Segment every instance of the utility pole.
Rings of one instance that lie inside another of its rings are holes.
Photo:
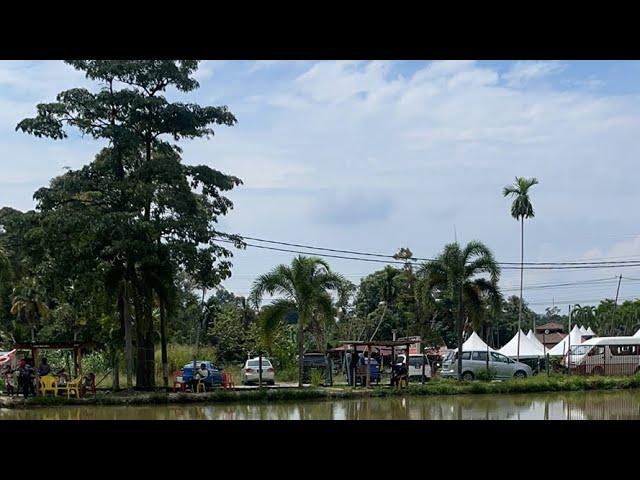
[[[612,316],[611,329],[610,333],[613,334],[613,324],[615,320],[615,313],[617,309],[617,304],[619,293],[622,276],[620,273],[617,288],[616,296],[614,306],[614,310]]]

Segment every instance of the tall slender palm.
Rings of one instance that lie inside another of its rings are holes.
[[[463,317],[467,317],[476,329],[485,315],[487,304],[498,306],[501,301],[501,296],[497,286],[499,279],[500,269],[490,249],[479,241],[471,241],[463,248],[457,243],[446,244],[441,254],[433,260],[421,266],[418,274],[428,290],[434,297],[439,308],[446,310],[450,319],[455,315],[458,347],[458,368],[459,376],[462,371],[462,359]],[[488,278],[480,275],[488,273]]]
[[[335,310],[330,292],[339,290],[342,283],[346,281],[342,276],[331,271],[326,261],[316,257],[297,256],[292,261],[291,266],[279,265],[269,272],[258,277],[253,285],[251,296],[257,304],[261,301],[265,293],[272,295],[276,294],[282,296],[264,308],[260,316],[261,329],[267,345],[269,344],[274,332],[287,316],[292,312],[296,312],[298,317],[298,331],[297,335],[299,378],[299,387],[302,387],[303,375],[304,335],[305,329],[313,328],[314,324],[334,318]]]
[[[511,213],[512,217],[521,222],[521,249],[520,302],[518,320],[518,335],[520,335],[522,315],[523,287],[523,262],[524,240],[524,218],[534,218],[534,210],[529,197],[529,189],[534,185],[538,184],[538,180],[534,177],[532,178],[516,177],[514,184],[503,187],[503,197],[513,196],[514,200],[511,207]],[[520,339],[518,339],[517,356],[519,362]],[[534,317],[532,330],[535,332],[535,319]]]

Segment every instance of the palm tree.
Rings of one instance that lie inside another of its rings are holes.
[[[501,301],[501,296],[497,286],[499,279],[500,269],[490,249],[479,241],[471,241],[463,248],[457,243],[446,244],[441,254],[433,260],[420,267],[419,274],[427,289],[433,296],[439,309],[444,309],[451,319],[455,314],[458,349],[458,374],[462,373],[462,359],[463,317],[467,317],[476,329],[485,315],[487,304],[499,306]],[[480,275],[488,273],[489,279]]]
[[[25,320],[30,327],[31,331],[31,341],[35,343],[35,331],[41,319],[47,318],[49,314],[49,310],[46,299],[46,296],[41,288],[37,283],[36,279],[32,277],[26,277],[19,286],[14,289],[10,313]]]
[[[261,301],[265,293],[272,295],[277,294],[283,297],[274,301],[263,309],[260,320],[265,343],[270,344],[273,334],[284,319],[292,312],[297,313],[298,320],[297,341],[298,349],[299,387],[302,387],[303,375],[304,331],[318,325],[322,322],[335,317],[335,311],[330,291],[339,291],[340,287],[346,280],[340,275],[331,271],[326,261],[316,257],[297,256],[292,261],[291,266],[279,265],[269,272],[258,277],[253,285],[251,296],[257,304]]]
[[[529,189],[534,185],[538,184],[538,180],[534,177],[529,179],[522,177],[516,177],[515,184],[503,187],[503,197],[511,196],[515,198],[511,207],[511,213],[512,217],[521,222],[521,249],[520,302],[518,320],[518,333],[521,329],[523,290],[523,264],[524,234],[523,230],[524,226],[524,218],[534,218],[534,210],[529,197]],[[517,359],[519,362],[519,355],[520,343],[518,340]],[[532,330],[535,331],[535,318],[533,322]]]

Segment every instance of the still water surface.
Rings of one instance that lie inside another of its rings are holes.
[[[609,391],[605,392],[577,392],[537,394],[491,395],[469,395],[447,396],[376,398],[333,401],[313,401],[267,404],[243,404],[239,403],[204,405],[95,406],[45,407],[26,409],[0,409],[0,419],[59,420],[301,420],[501,420],[610,420],[640,419],[640,391]]]

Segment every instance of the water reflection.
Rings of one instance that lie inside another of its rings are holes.
[[[83,420],[298,420],[480,420],[608,420],[640,419],[640,392],[628,391],[611,391],[607,392],[575,392],[526,395],[483,395],[416,397],[395,397],[332,401],[297,402],[272,404],[245,404],[138,406],[95,406],[49,407],[25,409],[0,409],[0,419]]]

